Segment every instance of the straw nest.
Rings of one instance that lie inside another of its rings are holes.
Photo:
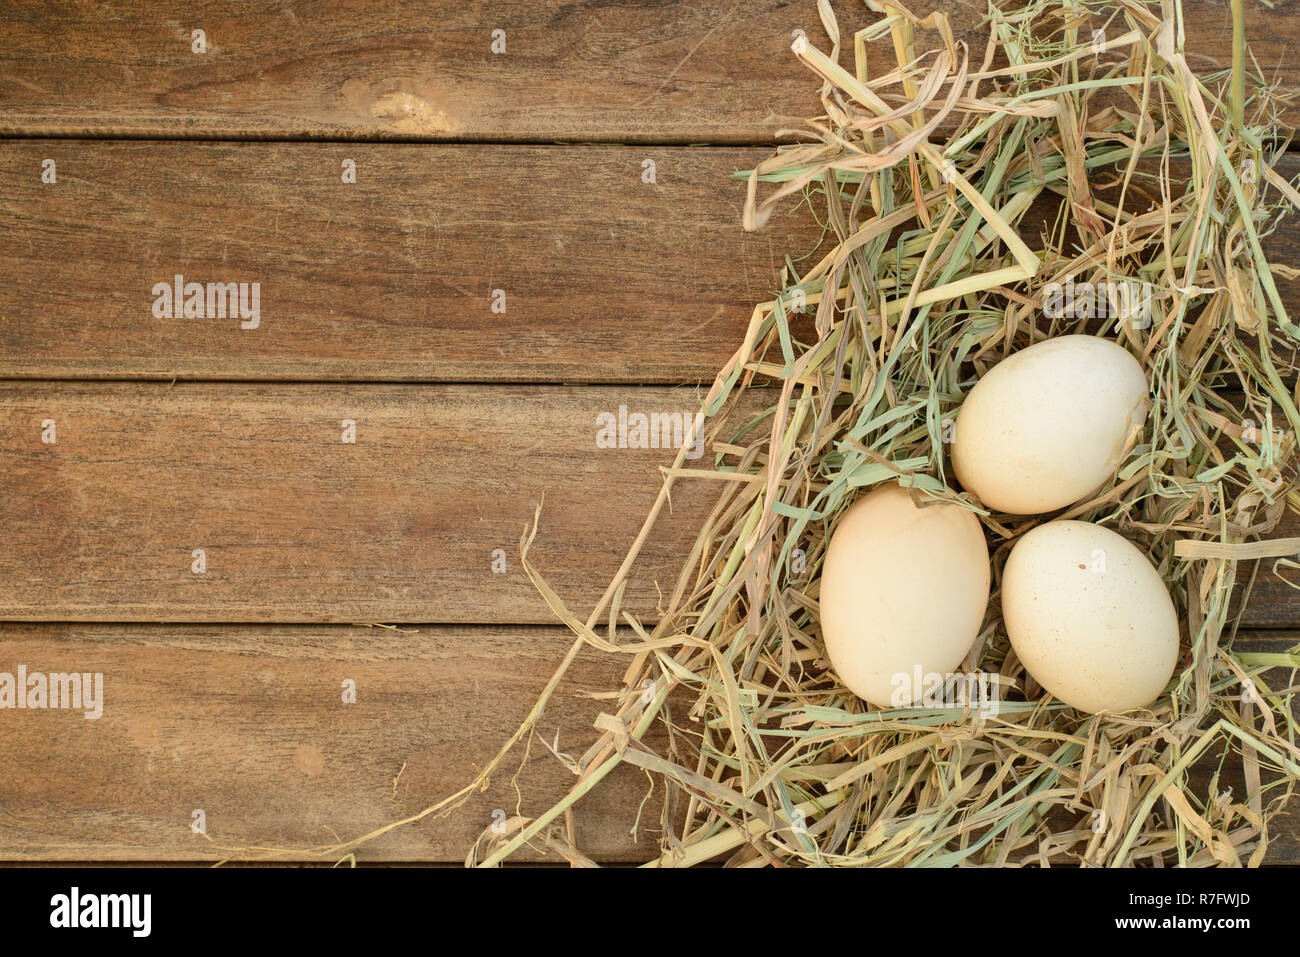
[[[1269,824],[1300,780],[1293,697],[1300,647],[1282,655],[1234,651],[1233,640],[1255,576],[1294,566],[1300,540],[1268,538],[1287,509],[1297,511],[1296,328],[1274,282],[1293,271],[1269,262],[1260,243],[1300,195],[1274,168],[1288,142],[1277,121],[1284,103],[1249,63],[1237,1],[1232,69],[1198,77],[1187,66],[1178,4],[1039,2],[988,8],[983,51],[957,41],[942,12],[920,19],[898,4],[867,1],[880,20],[848,39],[855,69],[840,66],[845,42],[829,4],[820,5],[830,51],[798,37],[793,51],[820,79],[824,113],[747,176],[746,229],[760,228],[779,204],[806,200],[823,219],[832,249],[802,273],[790,259],[779,296],[755,309],[744,340],[703,401],[713,468],[687,471],[680,454],[628,560],[585,623],[568,610],[523,553],[530,576],[578,640],[525,725],[477,785],[531,729],[563,672],[584,643],[628,660],[619,706],[596,722],[602,737],[576,764],[573,790],[546,813],[513,819],[505,835],[486,830],[468,863],[497,864],[531,842],[586,864],[572,837],[574,805],[621,762],[644,768],[667,786],[659,866],[702,863],[841,865],[1258,865],[1269,846]],[[966,669],[998,674],[1010,689],[995,707],[871,709],[846,690],[827,665],[818,626],[818,570],[838,517],[866,488],[888,481],[979,514],[993,555],[994,598]],[[946,426],[981,373],[1013,351],[1047,337],[1083,332],[1111,337],[1142,361],[1154,408],[1111,482],[1094,498],[1053,515],[1019,518],[991,513],[953,481],[944,446]],[[1149,709],[1119,716],[1080,714],[1041,691],[1015,658],[1001,621],[997,589],[1008,550],[1027,529],[1052,518],[1078,518],[1112,527],[1142,547],[1165,579],[1182,619],[1184,656],[1165,694]],[[622,586],[675,483],[705,480],[722,492],[653,628],[618,610]],[[1068,316],[1045,317],[1044,289],[1065,282],[1139,286],[1150,302],[1117,317],[1113,300]],[[887,73],[868,75],[867,46],[883,38],[897,54]],[[916,53],[920,35],[934,37],[934,49]]]
[[[1294,271],[1268,261],[1261,244],[1300,193],[1273,168],[1288,146],[1278,118],[1285,103],[1248,58],[1237,0],[1232,69],[1199,77],[1187,66],[1178,3],[1041,1],[988,7],[983,50],[958,42],[942,12],[919,18],[898,4],[866,1],[879,20],[847,39],[822,0],[827,51],[800,36],[793,52],[820,80],[823,112],[746,178],[745,228],[760,229],[776,207],[806,201],[823,221],[830,251],[803,270],[790,258],[778,297],[755,308],[744,340],[704,397],[702,427],[713,451],[710,468],[683,468],[689,436],[619,573],[585,621],[570,611],[527,557],[536,525],[521,542],[525,569],[577,639],[522,727],[466,789],[390,828],[449,811],[487,783],[532,731],[570,663],[585,645],[626,659],[624,691],[597,723],[601,738],[574,763],[574,786],[555,806],[485,830],[467,863],[493,866],[529,845],[589,864],[573,837],[581,800],[622,763],[645,769],[666,792],[657,865],[1255,865],[1264,858],[1275,817],[1300,780],[1294,695],[1300,648],[1266,655],[1232,648],[1254,578],[1294,566],[1300,540],[1269,538],[1286,510],[1297,511],[1296,328],[1274,281]],[[826,661],[818,624],[819,567],[838,518],[866,488],[886,481],[972,510],[981,518],[993,558],[993,600],[965,670],[999,674],[1006,689],[996,707],[873,709],[844,689]],[[1149,377],[1152,411],[1113,478],[1095,498],[1051,515],[1020,518],[992,513],[956,484],[945,456],[945,426],[982,373],[1011,352],[1048,337],[1081,332],[1112,337],[1141,361]],[[997,593],[1007,553],[1022,533],[1053,517],[1104,523],[1142,547],[1163,576],[1181,617],[1183,657],[1167,690],[1150,709],[1118,716],[1082,714],[1053,699],[1027,675],[1006,640]],[[623,586],[675,486],[703,480],[720,493],[652,628],[619,609]],[[1044,316],[1045,288],[1066,283],[1143,283],[1151,298],[1145,315]],[[893,45],[888,71],[869,76],[867,48]]]

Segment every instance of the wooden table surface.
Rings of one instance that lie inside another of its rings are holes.
[[[598,449],[597,417],[606,412],[686,412],[736,345],[755,302],[771,297],[784,256],[802,256],[819,241],[817,222],[791,204],[755,235],[740,230],[744,185],[731,176],[768,155],[781,130],[816,112],[815,82],[788,52],[794,30],[825,46],[813,0],[669,3],[237,0],[109,5],[68,1],[0,6],[0,633],[0,670],[103,672],[106,698],[99,720],[59,711],[0,712],[0,861],[211,861],[227,847],[316,847],[355,837],[427,806],[467,783],[523,718],[571,641],[519,568],[519,536],[544,500],[534,559],[567,603],[585,617],[637,532],[673,450]],[[460,861],[496,811],[542,811],[572,778],[537,745],[517,788],[507,772],[457,813],[396,830],[358,851],[361,862]],[[596,861],[644,860],[655,848],[657,814],[643,811],[646,777],[627,769],[578,808],[578,843]],[[648,548],[624,604],[649,620],[713,499],[709,489],[686,483]],[[581,753],[594,738],[595,694],[617,689],[625,661],[584,654],[540,724],[563,752]],[[1300,574],[1286,582],[1263,568],[1239,640],[1250,648],[1281,650],[1300,642]],[[260,283],[258,317],[158,317],[156,283]],[[1298,85],[1296,3],[1249,6],[1247,28],[1260,68],[1284,87]],[[1229,64],[1229,7],[1218,0],[1184,0],[1189,48],[1207,73]],[[1300,862],[1300,812],[1279,818],[1268,862]],[[1300,267],[1295,222],[1269,241],[1275,260]],[[857,5],[835,5],[845,33],[868,22]],[[950,11],[979,47],[973,8]],[[1300,312],[1300,285],[1282,282],[1288,306]]]

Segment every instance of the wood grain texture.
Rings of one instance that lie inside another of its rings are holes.
[[[698,4],[504,0],[467,4],[443,0],[289,2],[200,0],[183,8],[151,0],[111,9],[65,2],[53,10],[8,5],[0,17],[0,99],[6,103],[0,134],[44,132],[184,136],[416,137],[426,139],[751,141],[771,138],[786,113],[802,116],[816,106],[816,82],[788,51],[794,28],[820,33],[815,3],[766,0],[750,4],[711,0]],[[191,30],[206,30],[208,53],[193,54]],[[492,53],[493,30],[505,30],[506,53]]]
[[[0,285],[0,373],[5,377],[396,381],[709,382],[742,339],[755,304],[773,297],[785,256],[800,260],[817,249],[823,234],[808,209],[791,202],[758,234],[740,228],[744,185],[730,176],[769,155],[764,149],[468,146],[392,144],[122,143],[59,140],[0,142],[0,257],[8,281]],[[259,283],[257,328],[232,315],[167,318],[155,316],[155,286],[179,275],[196,283]],[[1300,220],[1291,215],[1265,245],[1278,262],[1300,267]],[[1278,279],[1290,312],[1300,314],[1300,283]],[[40,182],[42,157],[57,158],[58,183]],[[357,184],[340,182],[342,159],[357,161]],[[1288,178],[1300,172],[1300,157],[1284,157],[1278,168]],[[642,182],[642,162],[656,163],[656,183]],[[1039,226],[1031,216],[1021,230],[1032,243]],[[1047,203],[1033,216],[1055,218]],[[504,296],[504,314],[493,311],[497,295]]]
[[[1242,620],[1244,625],[1255,628],[1290,628],[1300,626],[1300,573],[1275,559],[1262,559],[1257,566],[1252,562],[1239,564],[1238,589],[1233,602],[1238,603],[1245,597],[1247,604]],[[1300,518],[1289,512],[1267,538],[1293,537],[1300,535]],[[1244,590],[1253,573],[1255,578],[1248,594]],[[1300,555],[1292,557],[1291,561],[1300,561]]]
[[[690,413],[699,403],[692,389],[593,387],[364,386],[192,384],[0,384],[0,520],[8,538],[0,556],[0,618],[27,620],[556,623],[519,564],[519,543],[539,501],[545,503],[532,561],[583,618],[615,573],[662,484],[657,467],[671,464],[676,450],[597,448],[598,417],[604,412]],[[670,592],[684,556],[719,491],[714,483],[680,488],[627,591],[627,608],[653,617],[660,587]],[[54,419],[56,444],[42,444],[42,421]],[[191,572],[193,549],[206,552],[206,573]],[[343,444],[344,419],[355,422],[356,444]],[[506,573],[491,571],[496,549],[504,551]]]
[[[445,139],[763,142],[815,111],[817,82],[789,51],[793,30],[802,29],[819,47],[830,49],[812,0],[789,0],[612,3],[569,0],[494,0],[469,5],[446,0],[392,0],[381,5],[361,0],[200,0],[182,7],[153,0],[113,6],[65,1],[47,4],[6,4],[0,14],[0,134],[119,135],[214,137],[407,137]],[[1298,69],[1288,52],[1298,35],[1294,1],[1248,6],[1247,34],[1263,74],[1284,86],[1296,86]],[[1230,13],[1221,0],[1187,0],[1182,4],[1190,63],[1207,74],[1230,64]],[[984,6],[931,3],[917,4],[918,14],[942,5],[979,59],[986,33],[975,28]],[[843,38],[875,19],[859,4],[835,4]],[[872,76],[894,67],[892,50],[878,44],[869,65]],[[192,53],[192,29],[206,31],[207,53]],[[493,30],[505,30],[506,53],[492,53]]]
[[[419,628],[416,634],[364,628],[0,625],[0,670],[102,672],[105,694],[102,717],[90,721],[71,711],[0,711],[0,860],[218,860],[230,854],[223,847],[313,848],[353,839],[428,807],[470,783],[522,721],[572,641],[561,628]],[[462,861],[495,812],[539,814],[570,786],[574,777],[536,740],[515,791],[512,780],[525,758],[521,748],[489,786],[454,814],[400,828],[357,850],[359,861]],[[629,834],[648,790],[645,776],[631,769],[617,771],[602,790],[579,803],[575,817],[580,848],[605,862],[647,858],[658,840],[660,804],[652,797],[643,811],[639,845]],[[616,689],[626,663],[584,652],[553,699],[538,729],[562,751],[579,757],[598,735],[591,724],[603,704],[583,695]],[[204,811],[209,840],[190,831],[195,808]],[[342,703],[343,680],[355,681],[356,704]]]
[[[521,569],[517,546],[538,502],[545,502],[532,559],[573,611],[585,619],[633,542],[662,482],[658,467],[670,464],[675,450],[598,448],[596,438],[601,413],[689,413],[697,401],[695,389],[635,386],[536,387],[514,386],[184,383],[0,383],[0,520],[8,535],[0,560],[0,619],[39,621],[555,623],[555,618]],[[631,576],[625,607],[653,621],[660,594],[671,590],[700,526],[721,490],[714,482],[680,482]],[[1300,619],[1295,573],[1266,561],[1259,571],[1244,620],[1247,626],[1296,626]],[[1273,537],[1300,536],[1300,521],[1289,515]],[[343,444],[344,419],[355,422],[356,444]],[[205,573],[191,571],[193,549],[205,552]],[[54,420],[56,444],[42,443],[45,421]],[[506,573],[492,572],[495,550],[503,552]]]
[[[225,847],[309,848],[351,839],[422,809],[465,785],[519,724],[571,641],[569,633],[557,628],[465,628],[422,626],[413,634],[353,627],[32,625],[0,624],[0,670],[102,672],[105,690],[103,716],[93,721],[69,711],[0,711],[0,860],[192,861],[221,859]],[[358,850],[359,862],[461,861],[496,809],[536,815],[564,793],[573,777],[536,741],[515,795],[512,779],[523,752],[460,811],[398,829]],[[642,808],[649,783],[643,775],[622,768],[576,807],[579,848],[600,861],[645,860],[656,850],[660,809],[654,797]],[[596,736],[590,724],[604,703],[583,695],[617,689],[625,661],[584,651],[541,721],[541,731],[577,757]],[[1267,863],[1300,863],[1300,808],[1295,801],[1275,821]],[[1300,632],[1243,635],[1241,647],[1279,652],[1300,643]],[[212,843],[190,831],[193,810],[203,809]],[[339,686],[348,677],[356,682],[357,704],[342,705]],[[1238,782],[1238,761],[1225,764],[1219,788]],[[1192,775],[1195,794],[1208,787],[1208,768]],[[630,835],[640,811],[639,842]]]
[[[767,150],[494,147],[418,145],[0,141],[0,349],[2,376],[472,381],[710,381],[743,336],[755,303],[773,297],[784,256],[809,253],[822,236],[810,215],[788,212],[760,235],[740,228],[745,185],[730,176],[767,156]],[[173,282],[176,274],[198,283],[260,283],[258,325],[247,329],[239,318],[156,318],[154,284]],[[44,157],[56,160],[57,183],[40,182]],[[341,182],[342,160],[357,162],[357,183]],[[655,161],[655,183],[643,182],[643,160]],[[503,293],[505,313],[494,312],[496,289]]]

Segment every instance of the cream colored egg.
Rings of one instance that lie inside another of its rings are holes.
[[[1030,530],[1013,547],[1002,578],[1002,609],[1007,632],[1017,656],[1033,678],[1056,698],[1085,712],[1121,712],[1148,706],[1164,691],[1178,661],[1179,637],[1177,613],[1162,578],[1141,550],[1117,533],[1099,525],[1075,521],[1054,521]]]
[[[1091,336],[1071,335],[1046,340],[1023,349],[993,367],[973,388],[956,415],[951,458],[958,481],[991,509],[1014,514],[1035,514],[1062,508],[1096,492],[1114,474],[1131,431],[1145,421],[1149,406],[1147,377],[1136,358],[1114,342]]]
[[[879,707],[904,706],[922,695],[931,674],[946,675],[954,671],[969,652],[982,626],[990,591],[989,554],[980,524],[973,512],[952,504],[915,505],[908,491],[891,484],[872,492],[853,505],[836,525],[823,564],[820,591],[820,621],[829,658],[839,679],[858,696]]]

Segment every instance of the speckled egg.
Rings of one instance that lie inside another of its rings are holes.
[[[1179,657],[1178,615],[1164,582],[1144,553],[1122,536],[1103,526],[1077,521],[1055,521],[1033,528],[1016,543],[1008,558],[1002,578],[1002,608],[1007,633],[1014,650],[1030,675],[1052,695],[1074,708],[1088,712],[1122,712],[1150,706],[1165,690]]]

